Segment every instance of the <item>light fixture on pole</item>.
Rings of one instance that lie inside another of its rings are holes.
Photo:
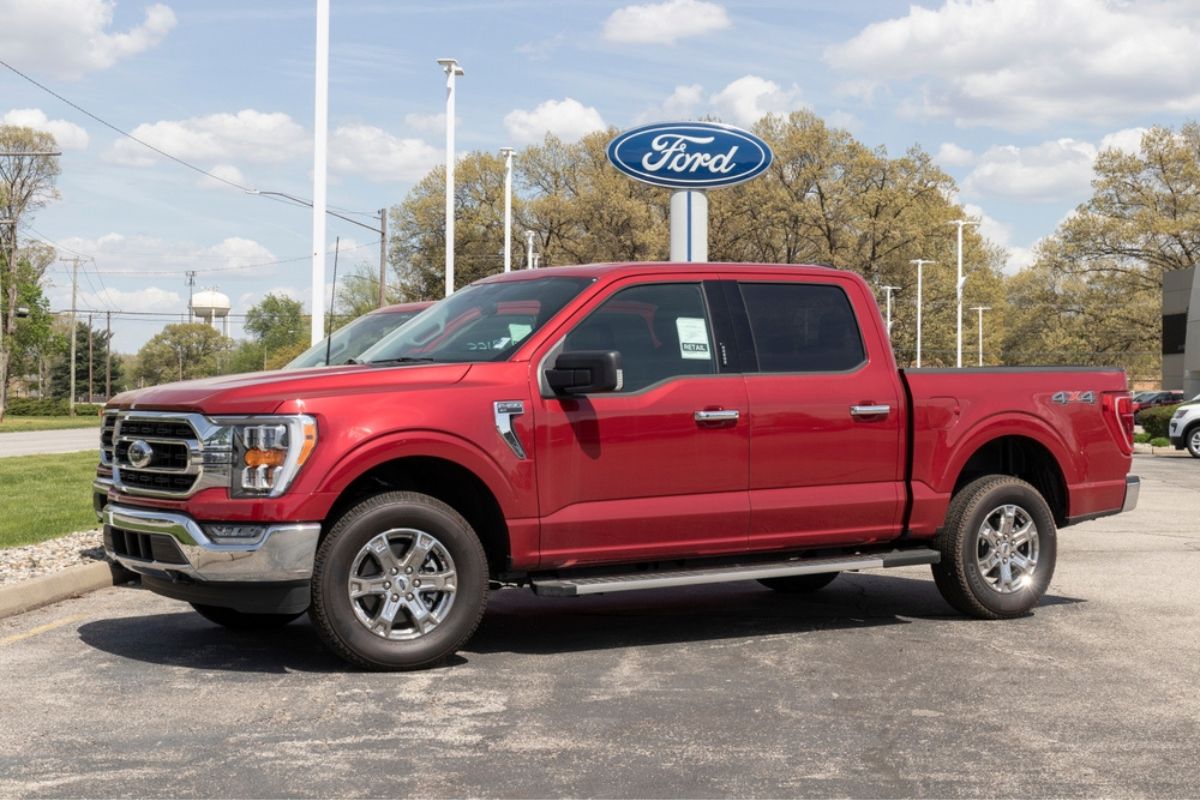
[[[957,368],[962,368],[962,336],[963,314],[963,286],[966,279],[963,274],[963,228],[967,225],[978,225],[979,221],[963,219],[947,222],[947,224],[957,225],[957,274],[956,287],[957,309],[956,338],[956,364]]]
[[[504,272],[511,272],[511,245],[512,223],[512,160],[514,149],[510,147],[503,147],[499,150],[505,161],[504,210]]]
[[[923,294],[923,266],[926,264],[932,264],[936,261],[921,259],[914,259],[909,262],[915,264],[917,268],[916,326],[916,368],[922,367],[922,316]]]
[[[311,342],[314,346],[324,337],[325,317],[323,310],[325,262],[327,151],[328,87],[329,57],[329,0],[316,0],[316,52],[315,75],[313,186],[312,225]]]
[[[880,286],[886,293],[886,330],[890,339],[892,328],[892,300],[893,292],[898,290],[902,287],[888,285]]]
[[[527,249],[525,267],[527,269],[533,268],[534,264],[534,241],[535,235],[533,231],[527,230],[525,233]]]
[[[456,78],[465,73],[454,58],[441,58],[436,61],[443,69],[446,76],[446,176],[445,199],[445,297],[449,297],[454,291],[455,281],[454,248],[455,244],[454,211],[455,162],[454,158],[455,140],[455,92]]]
[[[990,307],[971,307],[978,312],[978,366],[983,367],[983,312],[990,309]]]

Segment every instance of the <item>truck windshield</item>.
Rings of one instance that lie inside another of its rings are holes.
[[[436,362],[475,362],[504,360],[527,338],[558,312],[590,282],[591,278],[551,277],[539,279],[477,284],[463,289],[428,309],[410,323],[395,331],[356,359],[359,363]]]
[[[299,369],[326,365],[326,354],[331,365],[345,364],[356,358],[372,345],[376,344],[386,335],[416,316],[417,310],[392,313],[372,313],[359,317],[338,330],[287,364],[283,369]]]

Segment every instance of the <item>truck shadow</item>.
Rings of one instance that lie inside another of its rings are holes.
[[[669,589],[569,599],[539,598],[524,590],[494,591],[479,629],[450,667],[476,656],[500,653],[551,654],[789,634],[795,635],[912,623],[913,619],[942,620],[954,624],[983,624],[964,618],[946,604],[930,580],[882,575],[846,574],[818,593],[793,595],[774,592],[750,582]],[[98,620],[79,627],[79,637],[88,646],[120,657],[148,663],[205,670],[275,674],[346,672],[352,668],[324,649],[305,617],[277,630],[248,632],[220,628],[188,610],[175,613]],[[1085,602],[1076,598],[1047,595],[1040,608]]]

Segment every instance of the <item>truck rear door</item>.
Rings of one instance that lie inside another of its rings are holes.
[[[904,500],[904,407],[897,372],[874,303],[861,285],[831,272],[828,277],[772,275],[738,277],[733,304],[740,300],[743,337],[749,336],[751,353],[743,352],[750,412],[750,550],[852,544],[891,539],[900,533]]]

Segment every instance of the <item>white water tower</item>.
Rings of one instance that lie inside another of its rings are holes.
[[[231,304],[228,296],[213,289],[206,289],[194,294],[191,301],[191,310],[193,315],[228,337],[229,333],[229,316]]]

